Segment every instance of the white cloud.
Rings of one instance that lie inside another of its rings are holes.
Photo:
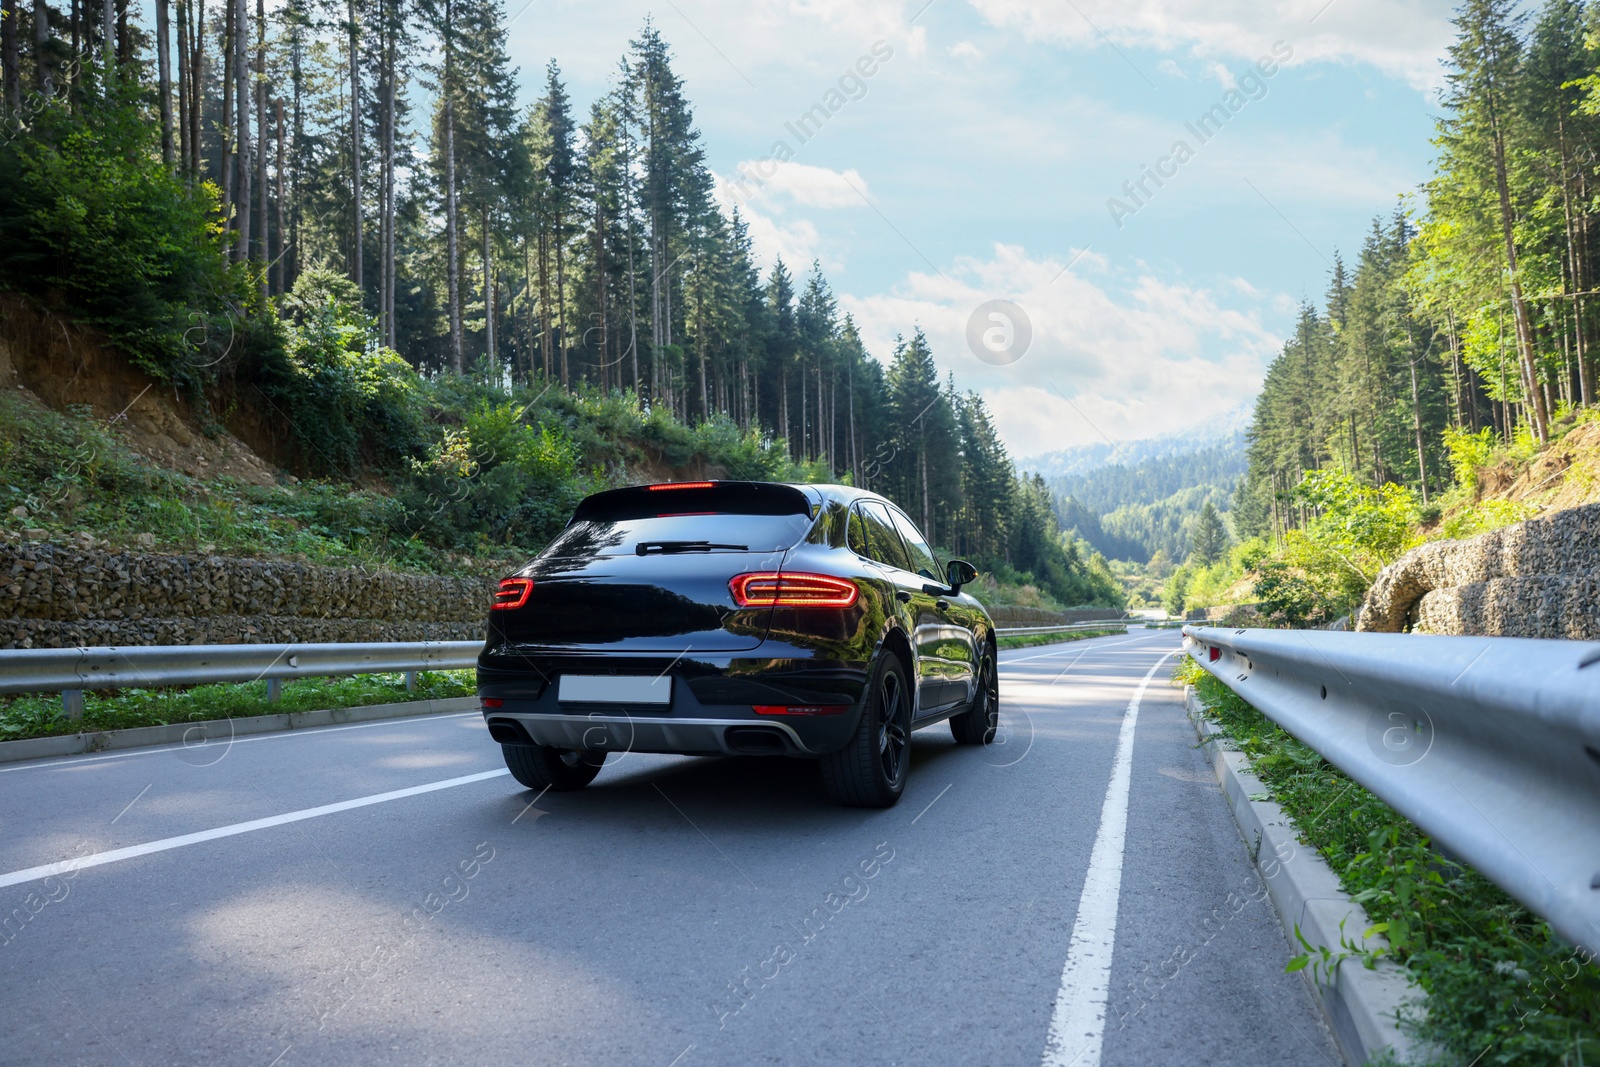
[[[1187,75],[1177,63],[1170,58],[1164,58],[1157,65],[1157,69],[1161,72],[1171,77],[1183,80],[1187,80]]]
[[[740,190],[753,190],[755,199],[785,196],[802,205],[821,208],[863,207],[863,195],[870,195],[865,179],[854,168],[841,171],[796,162],[780,163],[770,160],[739,163],[738,169],[743,180]]]
[[[1213,62],[1207,65],[1207,72],[1215,78],[1224,90],[1230,90],[1237,87],[1237,82],[1231,70],[1220,62]]]
[[[959,259],[946,274],[911,273],[894,292],[865,297],[841,296],[841,305],[855,316],[873,352],[886,359],[894,336],[921,326],[942,369],[955,372],[958,388],[979,390],[994,409],[1007,446],[1019,457],[1100,439],[1100,432],[1116,439],[1146,436],[1187,426],[1208,415],[1225,411],[1258,389],[1266,364],[1281,346],[1281,339],[1261,321],[1263,312],[1276,314],[1276,297],[1237,286],[1234,279],[1219,279],[1218,291],[1141,274],[1127,279],[1110,277],[1105,260],[1087,253],[1067,272],[1061,259],[1033,259],[1019,246],[995,245],[990,259]],[[1018,303],[1031,321],[1032,342],[1022,360],[1006,368],[979,362],[966,345],[967,319],[978,305],[998,297]]]
[[[984,55],[972,41],[963,40],[948,49],[948,54],[953,57],[962,58],[981,59]]]
[[[1080,0],[1072,5],[1040,4],[1033,0],[970,0],[976,10],[997,27],[1021,29],[1030,37],[1096,47],[1101,30],[1115,43],[1149,46],[1165,50],[1188,48],[1198,55],[1255,58],[1268,52],[1274,41],[1286,41],[1294,50],[1294,62],[1321,60],[1362,62],[1425,89],[1440,84],[1439,59],[1452,35],[1450,0],[1338,0],[1330,6],[1323,0],[1204,0]]]
[[[734,190],[730,182],[720,175],[714,175],[713,197],[725,214],[737,208],[748,227],[755,259],[765,273],[780,256],[792,269],[798,265],[809,265],[813,259],[820,259],[825,270],[837,270],[843,265],[827,251],[835,245],[825,245],[817,226],[808,218],[785,219],[780,217],[769,200],[761,196],[745,197]]]

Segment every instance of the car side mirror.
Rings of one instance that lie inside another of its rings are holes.
[[[974,566],[965,560],[957,559],[951,559],[947,566],[947,583],[953,592],[959,592],[961,587],[976,580],[978,573]]]

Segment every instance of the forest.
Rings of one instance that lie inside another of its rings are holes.
[[[599,420],[619,418],[661,458],[692,441],[723,441],[720,467],[762,477],[843,480],[891,495],[946,549],[1043,589],[1061,604],[1121,602],[1118,586],[1094,551],[1061,531],[1042,480],[1018,476],[980,398],[941,380],[926,338],[910,323],[887,366],[867,352],[816,263],[798,275],[780,260],[762,271],[740,212],[719,207],[685,87],[662,35],[648,20],[620,58],[609,91],[581,113],[552,60],[526,108],[506,46],[506,9],[494,0],[290,0],[269,12],[263,0],[154,0],[151,26],[133,19],[126,1],[3,0],[3,130],[0,134],[0,288],[102,332],[131,363],[181,394],[215,426],[233,426],[246,409],[266,410],[274,459],[304,475],[393,485],[432,501],[452,479],[453,538],[535,547],[552,533],[574,492],[627,477],[604,449],[580,448]]]
[[[1596,201],[1600,103],[1600,10],[1573,0],[1549,0],[1530,18],[1507,0],[1474,0],[1459,9],[1440,103],[1434,172],[1402,211],[1374,220],[1353,269],[1336,259],[1323,308],[1304,306],[1290,339],[1268,373],[1250,432],[1250,468],[1235,502],[1235,523],[1242,537],[1303,527],[1311,513],[1295,492],[1305,471],[1337,467],[1371,488],[1390,483],[1406,487],[1425,508],[1454,482],[1450,444],[1464,434],[1546,445],[1559,425],[1594,404],[1600,201]]]
[[[1481,499],[1478,471],[1501,462],[1523,462],[1595,417],[1600,244],[1600,8],[1573,0],[1548,0],[1532,11],[1505,0],[1468,0],[1455,14],[1456,37],[1446,56],[1432,174],[1394,213],[1374,219],[1353,266],[1336,256],[1322,307],[1304,305],[1285,345],[1268,370],[1248,434],[1248,469],[1235,492],[1229,517],[1239,544],[1226,564],[1191,566],[1174,577],[1197,586],[1167,597],[1168,607],[1223,602],[1210,598],[1252,596],[1283,623],[1312,624],[1352,612],[1378,570],[1406,549],[1432,537],[1467,535],[1530,516],[1529,506]]]

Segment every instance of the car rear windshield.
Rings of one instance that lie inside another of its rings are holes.
[[[804,493],[790,486],[755,483],[717,483],[710,486],[652,489],[643,486],[597,494],[581,502],[568,528],[548,547],[545,556],[665,555],[733,551],[769,552],[787,549],[804,537],[812,522],[811,503]]]

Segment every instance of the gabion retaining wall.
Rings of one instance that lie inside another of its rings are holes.
[[[48,543],[0,541],[0,648],[219,643],[465,640],[482,639],[490,586],[489,580],[435,577],[319,566],[274,560],[113,552]]]
[[[1600,505],[1586,505],[1461,541],[1445,541],[1422,545],[1379,573],[1360,614],[1359,631],[1400,632],[1408,629],[1421,633],[1600,640]]]

